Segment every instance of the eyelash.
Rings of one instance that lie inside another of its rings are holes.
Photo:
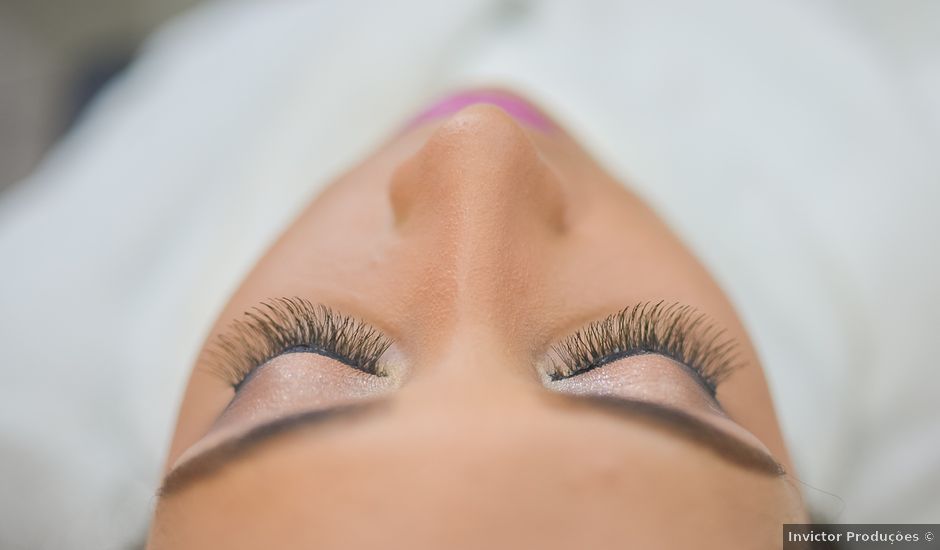
[[[714,399],[719,384],[735,369],[735,346],[733,340],[726,338],[724,332],[709,321],[707,317],[690,306],[661,301],[640,303],[588,325],[552,347],[547,375],[554,381],[573,377],[626,357],[645,354],[658,354],[668,357],[690,369]]]
[[[715,398],[718,385],[736,368],[734,343],[703,314],[689,306],[661,301],[640,303],[588,325],[552,347],[546,375],[553,381],[574,377],[626,357],[645,354],[658,354],[672,359],[689,368],[710,395]],[[385,335],[356,319],[339,313],[323,305],[315,305],[301,297],[272,299],[254,307],[233,323],[209,350],[211,368],[237,391],[255,369],[279,355],[292,352],[312,352],[332,358],[353,368],[377,376],[386,376],[377,361],[392,343]]]
[[[275,298],[254,307],[245,313],[243,318],[233,321],[229,330],[220,336],[213,347],[209,349],[210,367],[237,391],[255,369],[279,355],[292,352],[313,352],[331,358],[363,372],[378,376],[387,376],[377,361],[392,343],[386,336],[357,319],[341,314],[323,305],[315,305],[302,297]]]

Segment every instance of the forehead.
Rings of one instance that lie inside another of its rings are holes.
[[[777,527],[792,502],[783,480],[748,473],[670,435],[640,423],[618,421],[591,413],[531,411],[501,418],[415,417],[398,411],[376,419],[302,431],[279,440],[162,503],[156,519],[177,536],[181,548],[186,536],[201,536],[203,544],[220,544],[236,525],[241,543],[257,536],[257,545],[284,547],[377,546],[393,540],[414,548],[455,547],[457,541],[478,547],[489,539],[527,545],[568,540],[567,547],[589,545],[601,548],[626,538],[641,543],[673,522],[696,533],[698,548],[706,531],[713,537],[763,523],[777,541]]]

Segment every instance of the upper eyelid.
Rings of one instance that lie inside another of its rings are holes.
[[[608,316],[588,323],[550,346],[547,367],[540,369],[552,379],[566,378],[610,362],[607,358],[629,350],[631,354],[657,353],[691,370],[690,375],[697,376],[696,380],[704,383],[709,394],[717,402],[715,391],[718,385],[740,366],[737,361],[737,343],[726,335],[726,330],[704,314],[685,304],[647,301],[630,306]]]
[[[236,388],[250,374],[291,347],[308,347],[314,352],[368,372],[376,368],[377,360],[393,342],[384,332],[357,318],[300,297],[281,297],[260,302],[229,323],[225,330],[213,338],[199,361],[207,370]]]
[[[581,371],[563,378],[549,379],[546,383],[557,382],[562,382],[582,375],[591,370],[604,368],[608,365],[617,363],[621,361],[628,361],[633,358],[643,355],[653,355],[658,356],[664,362],[672,363],[674,367],[663,367],[666,369],[672,368],[681,370],[683,376],[693,381],[710,404],[713,411],[722,416],[728,417],[727,413],[715,394],[712,393],[706,382],[696,369],[665,355],[658,353],[631,353],[620,356],[611,356],[611,358],[605,360],[598,366],[586,371]]]

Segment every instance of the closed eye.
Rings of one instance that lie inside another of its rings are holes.
[[[264,302],[244,313],[242,318],[235,320],[207,349],[209,370],[238,391],[258,368],[278,356],[293,353],[311,353],[327,357],[354,369],[379,377],[386,376],[379,360],[392,343],[383,333],[358,319],[339,313],[323,305],[317,305],[298,297],[284,297]]]
[[[639,303],[581,328],[551,348],[549,362],[544,374],[551,381],[569,379],[632,356],[655,354],[671,359],[697,381],[712,399],[716,400],[717,388],[735,369],[735,344],[722,330],[705,315],[686,305],[660,301]]]

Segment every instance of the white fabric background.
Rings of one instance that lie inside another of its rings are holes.
[[[249,266],[320,186],[398,127],[414,111],[446,90],[478,84],[507,86],[527,94],[567,125],[608,167],[649,199],[701,256],[736,302],[765,361],[782,421],[803,482],[840,496],[842,502],[808,487],[805,495],[821,515],[843,522],[940,522],[940,375],[933,354],[938,323],[940,160],[940,4],[928,1],[601,1],[376,0],[371,2],[220,2],[186,16],[153,38],[143,57],[29,179],[0,201],[0,548],[126,548],[142,541],[163,456],[189,365],[214,316]]]

